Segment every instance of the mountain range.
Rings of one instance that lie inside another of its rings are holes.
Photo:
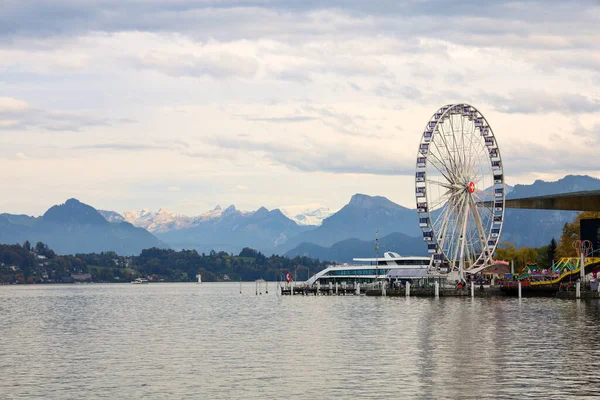
[[[39,241],[43,242],[59,254],[92,253],[90,252],[115,251],[122,255],[132,255],[139,254],[143,248],[158,247],[164,248],[169,247],[143,228],[136,227],[127,222],[109,222],[94,208],[75,199],[69,199],[64,204],[52,206],[44,215],[36,218],[24,215],[0,214],[0,242],[9,244],[22,243],[28,240],[34,244]]]
[[[314,259],[327,260],[333,260],[344,263],[351,263],[353,258],[370,258],[376,255],[374,240],[361,240],[354,238],[349,238],[336,243],[329,247],[320,246],[312,243],[303,243],[284,254],[291,258],[298,256],[306,256]],[[383,252],[390,250],[398,253],[402,255],[427,256],[427,248],[425,243],[421,237],[414,237],[398,233],[392,233],[379,239],[379,256],[383,256]]]
[[[241,211],[232,205],[224,209],[218,206],[207,212],[194,217],[173,213],[163,208],[155,212],[146,209],[122,214],[112,211],[99,211],[74,199],[67,200],[64,204],[52,207],[41,217],[11,214],[0,214],[0,243],[17,243],[43,241],[60,254],[113,250],[123,254],[138,254],[142,248],[169,246],[176,249],[195,249],[201,252],[217,251],[238,252],[245,247],[250,247],[267,254],[305,255],[335,261],[348,261],[355,257],[369,257],[373,252],[373,243],[377,230],[385,247],[403,254],[424,254],[424,246],[418,224],[416,211],[397,204],[384,197],[355,194],[346,206],[323,219],[321,225],[301,225],[288,217],[280,209],[268,210],[264,206],[255,211]],[[552,237],[559,239],[564,223],[572,220],[577,213],[566,211],[506,209],[501,241],[514,243],[518,247],[524,246],[537,247],[548,243]],[[516,185],[506,198],[516,198],[576,191],[600,189],[600,180],[592,177],[570,175],[553,182],[537,181],[530,185]],[[327,214],[327,210],[315,211],[317,218]]]

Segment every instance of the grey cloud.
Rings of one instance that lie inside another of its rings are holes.
[[[519,113],[528,114],[554,112],[567,113],[591,113],[600,111],[600,100],[592,99],[582,95],[565,93],[563,94],[553,94],[544,92],[532,91],[520,91],[511,94],[510,96],[503,96],[492,94],[482,94],[481,97],[488,102],[498,110],[507,113]]]
[[[237,137],[239,138],[219,138],[211,140],[209,144],[228,150],[240,150],[261,153],[270,161],[301,171],[312,172],[349,173],[361,174],[394,175],[412,174],[414,169],[413,160],[400,159],[396,157],[385,158],[375,151],[371,152],[367,149],[350,147],[347,143],[339,143],[334,146],[312,145],[296,147],[290,144],[260,141]],[[377,164],[368,160],[378,159]]]
[[[184,151],[190,148],[190,144],[188,142],[178,139],[168,141],[160,140],[155,140],[150,143],[120,142],[114,142],[90,144],[84,145],[72,146],[71,150],[105,150],[128,151],[160,150],[179,150]]]
[[[315,117],[303,115],[297,115],[299,116],[276,117],[256,117],[244,116],[238,117],[248,121],[259,122],[284,123],[290,123],[311,121],[316,119]]]
[[[209,39],[226,40],[237,38],[277,37],[282,40],[298,35],[306,37],[325,35],[355,36],[373,33],[403,37],[409,40],[419,37],[432,37],[476,45],[522,47],[596,47],[597,43],[598,3],[593,0],[581,0],[574,7],[571,2],[557,1],[484,2],[472,0],[449,1],[445,0],[421,1],[347,1],[343,0],[319,1],[271,0],[237,1],[213,0],[139,1],[105,0],[97,2],[75,2],[68,0],[57,0],[50,2],[43,0],[5,0],[0,18],[0,36],[65,36],[90,32],[144,31],[157,32],[179,32],[205,40]],[[556,42],[572,29],[587,34],[579,38],[572,37]],[[343,13],[349,17],[341,21],[337,21],[326,12]],[[553,41],[547,38],[551,32],[560,32]],[[538,33],[542,38],[531,34]]]
[[[221,52],[202,56],[186,55],[176,55],[151,53],[143,57],[132,60],[132,63],[137,67],[156,70],[171,76],[179,77],[183,76],[194,77],[198,77],[206,75],[216,78],[226,78],[233,77],[250,78],[255,75],[258,70],[258,63],[255,59],[247,57],[243,57],[233,54]]]
[[[106,150],[129,151],[139,151],[146,150],[165,149],[169,149],[169,146],[149,145],[144,144],[128,143],[103,143],[101,144],[84,145],[74,146],[70,148],[73,150]]]
[[[85,128],[99,126],[105,126],[135,122],[129,119],[107,118],[79,113],[56,111],[49,111],[31,107],[17,112],[12,111],[8,112],[0,110],[0,130],[7,130],[11,131],[33,129],[40,129],[50,131],[80,131]]]

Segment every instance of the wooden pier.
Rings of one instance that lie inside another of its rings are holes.
[[[318,296],[350,296],[363,295],[370,296],[401,297],[409,296],[420,297],[483,297],[500,296],[507,295],[497,287],[487,287],[482,290],[478,287],[467,287],[459,289],[452,287],[441,287],[437,285],[428,287],[416,287],[408,285],[399,289],[394,289],[361,285],[334,285],[330,286],[326,285],[321,286],[317,285],[310,286],[304,285],[297,285],[279,286],[280,295],[300,295],[305,296],[309,295]]]

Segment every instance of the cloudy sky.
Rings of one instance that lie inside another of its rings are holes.
[[[419,138],[430,115],[445,103],[468,102],[484,113],[496,135],[504,161],[507,184],[530,183],[537,179],[557,179],[568,173],[600,175],[600,2],[549,1],[487,2],[464,0],[410,1],[216,0],[93,0],[0,0],[0,177],[2,184],[0,212],[39,214],[73,196],[98,208],[120,211],[164,207],[193,216],[221,204],[248,210],[283,206],[340,208],[355,192],[385,196],[398,203],[414,208],[414,167]]]

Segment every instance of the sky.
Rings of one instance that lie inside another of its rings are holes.
[[[343,207],[354,193],[380,195],[414,209],[414,174],[418,145],[426,122],[444,104],[467,102],[482,111],[493,130],[501,150],[507,184],[530,183],[537,179],[555,180],[567,174],[600,175],[600,1],[529,1],[507,2],[454,1],[222,0],[93,0],[4,0],[0,2],[0,178],[2,185],[0,212],[42,215],[48,207],[74,197],[99,209],[121,211],[164,207],[181,214],[198,215],[219,205],[235,204],[238,209]]]

